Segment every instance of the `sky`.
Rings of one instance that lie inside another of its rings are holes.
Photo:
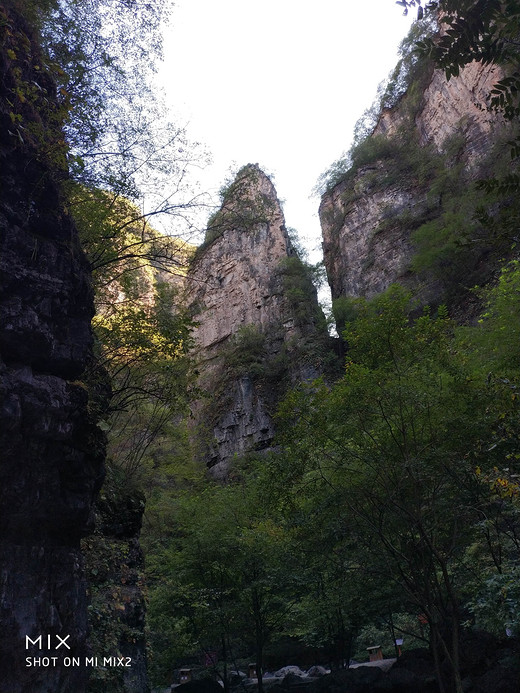
[[[176,0],[171,24],[164,36],[164,61],[158,77],[164,88],[168,107],[175,121],[186,123],[189,138],[202,143],[210,152],[214,162],[201,173],[202,188],[217,193],[233,171],[248,163],[257,163],[271,176],[283,205],[287,226],[296,229],[313,262],[321,260],[321,236],[317,212],[320,200],[311,194],[319,176],[350,147],[355,123],[373,101],[378,85],[396,65],[398,44],[408,31],[412,17],[405,17],[393,0],[208,0]]]

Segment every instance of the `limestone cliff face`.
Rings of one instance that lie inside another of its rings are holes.
[[[379,146],[382,152],[379,157],[376,153],[370,162],[360,166],[321,198],[320,212],[325,262],[333,299],[343,296],[356,297],[370,297],[384,290],[392,283],[398,281],[422,293],[425,300],[435,300],[436,289],[434,281],[420,284],[410,271],[410,261],[414,251],[411,232],[440,212],[440,199],[430,194],[431,178],[420,169],[422,161],[443,155],[445,159],[437,168],[461,166],[460,176],[469,181],[478,177],[480,161],[490,150],[492,134],[500,125],[496,117],[486,110],[486,97],[501,73],[497,67],[473,63],[462,69],[459,76],[447,81],[442,71],[432,70],[417,107],[410,108],[410,97],[407,93],[395,107],[383,111],[371,136],[374,147]],[[456,161],[446,153],[455,140],[458,144]],[[403,152],[407,146],[409,162],[405,162]],[[409,151],[416,148],[415,161]],[[395,151],[390,152],[393,142]]]
[[[354,184],[363,191],[354,202],[345,201],[345,193],[350,192],[351,186],[350,182],[338,186],[323,199],[320,208],[320,217],[324,240],[323,245],[325,263],[333,300],[341,296],[370,298],[383,291],[395,281],[404,281],[408,274],[408,263],[412,250],[409,234],[404,232],[400,224],[392,224],[377,231],[387,218],[400,217],[416,210],[421,201],[417,196],[418,191],[413,188],[403,188],[398,184],[379,192],[370,192],[370,177],[384,173],[384,164],[377,162],[358,171]]]
[[[286,230],[283,214],[272,181],[256,166],[246,166],[238,175],[224,199],[223,206],[210,223],[207,239],[192,262],[187,280],[187,300],[199,324],[194,332],[196,357],[200,374],[199,385],[211,399],[202,399],[193,410],[198,424],[206,424],[206,457],[215,474],[225,473],[233,455],[269,447],[274,434],[272,413],[282,381],[309,377],[318,373],[319,357],[301,350],[305,344],[319,335],[324,338],[325,330],[315,291],[293,249]],[[275,378],[273,387],[266,387],[266,381]],[[308,300],[305,309],[299,305]]]
[[[87,627],[87,602],[79,540],[92,529],[92,504],[103,477],[104,442],[89,413],[89,397],[82,378],[91,354],[90,321],[93,311],[88,267],[79,245],[76,231],[60,200],[60,134],[54,89],[29,28],[19,16],[0,5],[2,39],[0,43],[0,285],[0,355],[2,420],[0,444],[0,691],[7,693],[37,693],[45,691],[85,691],[88,673],[84,667],[62,667],[62,651],[56,651],[57,637],[66,638],[71,648],[66,654],[79,657],[85,654]],[[59,656],[55,666],[26,666],[26,657]],[[26,635],[36,643],[41,634],[43,644],[26,646]],[[55,160],[46,145],[55,142]]]
[[[284,298],[279,265],[282,260],[294,254],[286,229],[283,214],[272,183],[259,168],[251,166],[244,169],[237,179],[232,195],[212,222],[216,238],[201,250],[191,266],[189,278],[189,302],[200,307],[197,317],[199,324],[194,333],[199,350],[204,352],[204,360],[209,360],[217,347],[244,326],[249,325],[265,328],[274,322],[285,322],[289,335],[294,326]]]
[[[422,107],[415,119],[415,123],[421,147],[432,143],[436,149],[441,151],[446,140],[456,133],[463,133],[466,140],[465,153],[466,159],[470,166],[476,164],[478,160],[488,149],[490,132],[497,127],[497,116],[485,109],[486,101],[493,86],[503,75],[501,68],[496,65],[484,65],[474,62],[463,67],[458,76],[447,80],[442,70],[433,70],[431,79],[422,97]],[[396,134],[405,117],[400,108],[383,110],[373,134],[381,134],[390,137]]]

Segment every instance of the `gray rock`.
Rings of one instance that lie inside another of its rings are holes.
[[[297,676],[303,677],[305,676],[305,672],[301,670],[298,666],[292,665],[288,665],[276,671],[274,674],[275,677],[282,678],[286,677],[289,674],[293,674]]]
[[[424,691],[431,690],[425,684],[424,678],[406,669],[392,668],[387,675],[387,680],[391,682],[393,688],[391,689],[403,693],[415,693],[418,691]]]
[[[320,665],[316,665],[312,667],[307,671],[307,675],[311,677],[319,677],[324,676],[329,673],[331,672]]]
[[[310,684],[312,684],[313,680],[305,675],[303,676],[292,673],[288,673],[282,680],[282,686],[285,688],[294,688],[302,685],[307,687]]]
[[[231,686],[236,686],[241,684],[247,677],[245,673],[241,671],[231,671],[228,675],[228,681]]]

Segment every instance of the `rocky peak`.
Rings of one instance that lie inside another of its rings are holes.
[[[324,321],[307,270],[294,251],[286,229],[283,213],[271,180],[255,164],[242,168],[224,194],[221,208],[209,221],[205,242],[197,250],[187,275],[187,301],[198,323],[193,334],[195,342],[194,355],[198,362],[199,386],[212,397],[194,404],[194,416],[199,425],[199,437],[206,440],[203,454],[215,473],[226,473],[232,455],[269,447],[274,434],[272,414],[283,389],[283,382],[317,375],[317,356],[303,353],[302,347],[318,337],[326,338]]]
[[[197,352],[203,360],[211,359],[213,347],[221,345],[245,325],[254,325],[260,330],[265,329],[274,321],[285,322],[288,331],[292,325],[283,300],[279,269],[280,262],[294,254],[286,229],[283,214],[272,181],[256,166],[247,166],[241,170],[225,195],[221,209],[210,220],[205,242],[198,250],[188,273],[188,302],[197,313],[198,326],[194,333]]]
[[[472,63],[463,68],[459,75],[447,80],[442,71],[425,68],[422,79],[412,85],[394,107],[383,109],[372,135],[358,146],[358,159],[340,181],[323,195],[319,211],[323,237],[324,258],[333,299],[344,297],[370,297],[384,290],[397,281],[411,287],[425,302],[436,302],[441,291],[434,276],[420,277],[410,268],[415,251],[414,232],[425,224],[441,217],[445,211],[443,197],[449,190],[448,178],[450,169],[457,172],[457,180],[469,184],[481,174],[483,162],[491,151],[495,136],[500,130],[500,121],[486,109],[486,98],[494,84],[502,74],[497,66]]]

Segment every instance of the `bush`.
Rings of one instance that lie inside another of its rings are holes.
[[[265,335],[261,333],[255,325],[247,325],[239,329],[231,341],[231,344],[225,356],[226,365],[236,376],[250,375],[256,377],[263,375],[263,362],[266,355],[266,339]]]
[[[346,296],[341,296],[332,301],[332,310],[336,324],[337,332],[341,335],[347,323],[352,322],[357,318],[359,309],[359,299]]]
[[[292,310],[296,324],[302,327],[306,325],[314,325],[319,328],[326,329],[324,316],[317,301],[317,293],[315,284],[322,280],[322,269],[321,265],[312,266],[304,262],[297,256],[292,256],[283,260],[280,264],[280,271],[283,281],[284,294],[288,301]]]

